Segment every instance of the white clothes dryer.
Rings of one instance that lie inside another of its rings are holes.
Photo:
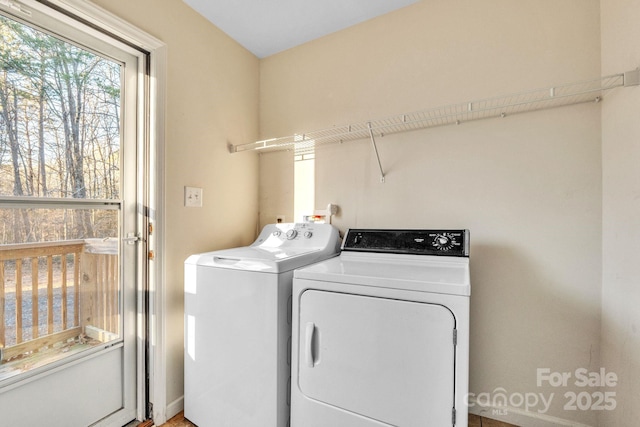
[[[292,382],[291,427],[371,427],[375,426],[426,427],[467,426],[468,408],[466,402],[468,388],[470,274],[469,269],[469,232],[465,230],[351,230],[345,235],[340,256],[295,271],[293,289]]]
[[[291,297],[293,270],[337,255],[340,243],[338,230],[328,224],[305,224],[274,224],[265,226],[255,242],[251,246],[192,255],[185,261],[185,336],[184,369],[185,386],[184,401],[185,417],[200,427],[287,427],[289,422],[289,407],[288,396],[290,377]]]

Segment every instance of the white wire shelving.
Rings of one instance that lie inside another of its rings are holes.
[[[497,118],[546,109],[591,102],[600,102],[607,91],[624,86],[635,86],[640,84],[640,69],[607,76],[596,79],[534,90],[508,95],[449,105],[411,113],[407,113],[389,117],[288,136],[269,139],[238,145],[229,145],[229,152],[294,150],[298,154],[312,151],[318,146],[334,143],[341,143],[365,138],[371,140],[380,168],[381,178],[384,182],[384,174],[376,148],[375,137],[440,126],[460,124],[466,122],[491,118]]]

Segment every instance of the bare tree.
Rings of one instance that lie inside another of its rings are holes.
[[[119,194],[120,94],[120,64],[11,20],[0,16],[0,194],[18,196],[93,198],[117,198]],[[34,239],[34,229],[40,236],[51,235],[84,238],[117,229],[117,219],[110,215],[93,215],[89,209],[59,210],[53,215],[39,215],[28,209],[14,209],[11,240],[18,242]],[[0,220],[7,221],[6,211],[0,210]],[[3,243],[10,237],[3,231]],[[46,229],[57,228],[57,232],[50,232]]]

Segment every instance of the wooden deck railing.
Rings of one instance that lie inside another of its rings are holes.
[[[117,241],[113,238],[110,244],[95,245],[95,241],[80,240],[6,245],[0,245],[0,363],[5,360],[83,335],[103,341],[111,339],[119,334],[119,299]]]

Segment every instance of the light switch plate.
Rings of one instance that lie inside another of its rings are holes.
[[[184,186],[184,207],[202,207],[202,199],[203,189],[195,187],[190,187]]]

